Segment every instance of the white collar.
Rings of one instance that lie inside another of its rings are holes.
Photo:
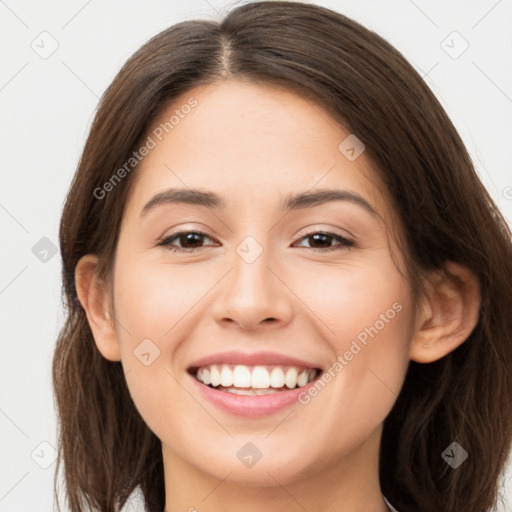
[[[393,506],[387,499],[383,494],[383,497],[385,501],[391,510],[393,512],[398,512]]]

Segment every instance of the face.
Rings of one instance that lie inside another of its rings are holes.
[[[113,302],[117,323],[116,340],[132,398],[142,417],[162,442],[164,461],[180,463],[222,480],[231,471],[230,479],[249,485],[273,484],[269,472],[282,484],[349,459],[366,445],[374,455],[381,426],[397,397],[407,369],[413,313],[410,291],[400,272],[402,258],[389,229],[397,224],[392,207],[364,152],[357,156],[360,146],[320,107],[286,90],[239,81],[224,81],[183,94],[147,133],[155,143],[140,166],[124,212],[113,272]],[[324,191],[338,192],[337,198],[298,201],[289,198]],[[218,198],[191,202],[194,190],[215,194]],[[251,394],[254,387],[262,395],[233,394],[233,379],[236,388]],[[175,113],[171,130],[157,129]],[[171,189],[186,191],[179,201]],[[207,384],[198,382],[197,369]],[[221,379],[221,390],[211,387]]]

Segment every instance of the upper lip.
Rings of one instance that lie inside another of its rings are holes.
[[[224,363],[229,364],[254,365],[271,365],[294,366],[309,368],[322,368],[318,364],[281,354],[272,352],[264,351],[249,353],[238,351],[226,351],[213,354],[200,358],[189,365],[189,370],[193,368],[197,368],[214,364],[220,364]]]

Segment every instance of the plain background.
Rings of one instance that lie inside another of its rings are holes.
[[[56,420],[51,383],[51,363],[56,337],[64,319],[60,303],[61,269],[58,248],[58,228],[62,205],[100,97],[127,58],[149,38],[172,24],[191,18],[219,19],[231,6],[246,2],[214,0],[168,1],[161,0],[100,2],[95,0],[48,2],[0,0],[0,44],[4,49],[0,71],[1,144],[0,161],[1,182],[0,193],[0,322],[1,330],[0,387],[0,512],[53,511],[53,485]],[[352,17],[391,41],[419,71],[443,104],[466,143],[484,184],[508,220],[512,219],[512,31],[512,3],[506,0],[453,1],[399,0],[335,0],[314,2]],[[512,503],[512,469],[504,473],[502,497]],[[512,509],[504,504],[499,512]]]

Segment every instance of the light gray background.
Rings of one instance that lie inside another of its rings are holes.
[[[0,1],[0,45],[4,49],[0,69],[1,142],[0,163],[0,271],[0,512],[53,511],[53,482],[56,423],[51,384],[51,362],[55,341],[63,317],[60,305],[60,254],[51,255],[51,243],[58,247],[58,226],[62,205],[80,155],[98,100],[126,59],[149,38],[174,23],[191,18],[218,18],[234,3],[218,0],[168,1],[66,1]],[[448,112],[467,145],[483,181],[508,220],[512,219],[512,50],[512,3],[508,0],[451,1],[401,0],[333,0],[314,2],[342,12],[381,34],[399,49],[423,75]],[[512,503],[512,470],[503,474],[503,495]],[[50,57],[44,54],[58,44],[58,48]],[[467,43],[467,50],[454,59]],[[504,505],[499,512],[512,509]]]

